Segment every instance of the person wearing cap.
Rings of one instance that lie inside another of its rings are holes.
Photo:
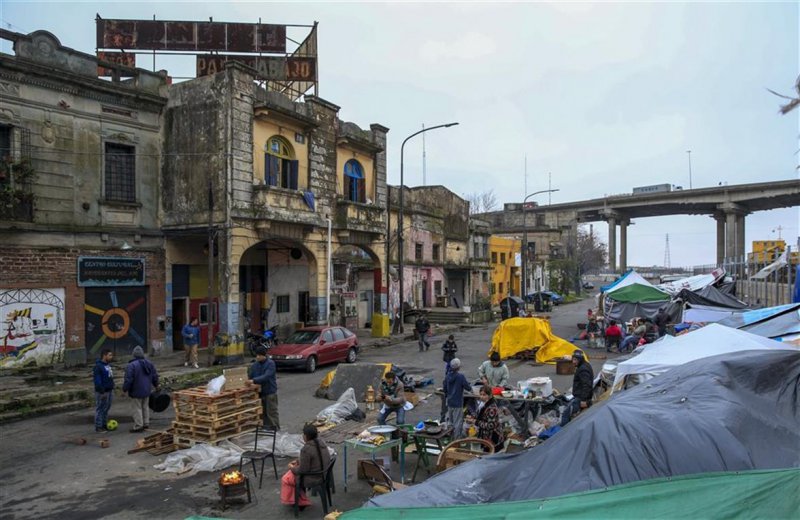
[[[478,369],[478,375],[482,384],[494,387],[504,387],[507,385],[510,375],[507,365],[502,361],[499,353],[495,351],[490,354],[490,359],[483,362]]]
[[[572,390],[573,398],[568,405],[561,418],[561,427],[565,426],[571,419],[572,415],[578,413],[582,410],[587,408],[592,405],[594,376],[591,364],[586,361],[583,353],[579,350],[575,350],[572,355],[572,363],[576,368],[574,373]]]
[[[254,385],[259,385],[261,389],[259,393],[262,405],[263,417],[263,426],[267,429],[276,431],[280,429],[279,422],[276,369],[275,362],[267,356],[267,350],[263,345],[256,348],[256,359],[251,365],[248,372],[249,379],[247,384]]]
[[[123,385],[123,395],[127,394],[131,399],[132,415],[134,426],[129,432],[133,433],[139,433],[149,428],[149,398],[154,388],[157,390],[159,386],[159,378],[155,366],[145,358],[144,352],[141,346],[137,346],[132,350],[133,358],[126,367]]]
[[[459,358],[455,358],[450,361],[450,371],[445,378],[443,390],[446,397],[446,403],[447,407],[446,416],[446,422],[453,427],[453,440],[463,438],[464,407],[464,391],[472,393],[472,388],[464,375],[460,372],[461,362]]]

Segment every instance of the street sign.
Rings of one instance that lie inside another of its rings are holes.
[[[259,76],[264,79],[274,81],[316,81],[316,58],[304,57],[265,57],[224,55],[197,55],[196,60],[196,73],[197,77],[215,74],[223,70],[226,61],[234,61],[242,63],[258,71]]]
[[[78,285],[83,287],[110,286],[143,286],[145,282],[145,260],[141,258],[113,257],[89,257],[79,256],[78,261]]]

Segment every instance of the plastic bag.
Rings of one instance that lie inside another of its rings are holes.
[[[327,407],[317,414],[317,420],[338,424],[342,422],[358,408],[353,388],[348,388],[340,397],[337,402]]]
[[[210,381],[207,385],[206,393],[211,396],[215,396],[220,394],[224,385],[226,380],[224,375],[220,375]]]

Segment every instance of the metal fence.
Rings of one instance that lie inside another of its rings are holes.
[[[791,303],[795,278],[795,266],[792,260],[791,248],[787,248],[785,264],[776,266],[770,272],[762,273],[764,269],[773,264],[776,260],[759,259],[754,255],[749,258],[745,257],[733,259],[727,259],[722,266],[728,275],[733,277],[736,282],[736,297],[754,307],[769,307]]]

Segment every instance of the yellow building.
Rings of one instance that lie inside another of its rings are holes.
[[[761,240],[752,242],[752,251],[748,256],[748,262],[752,264],[767,264],[776,261],[786,249],[786,244],[784,240],[781,239],[777,240]],[[795,266],[800,260],[800,252],[792,251],[790,257],[790,263]]]
[[[496,236],[490,236],[489,241],[490,265],[492,278],[490,288],[492,305],[498,305],[501,300],[510,294],[520,297],[520,268],[517,264],[517,257],[521,250],[521,240]]]

